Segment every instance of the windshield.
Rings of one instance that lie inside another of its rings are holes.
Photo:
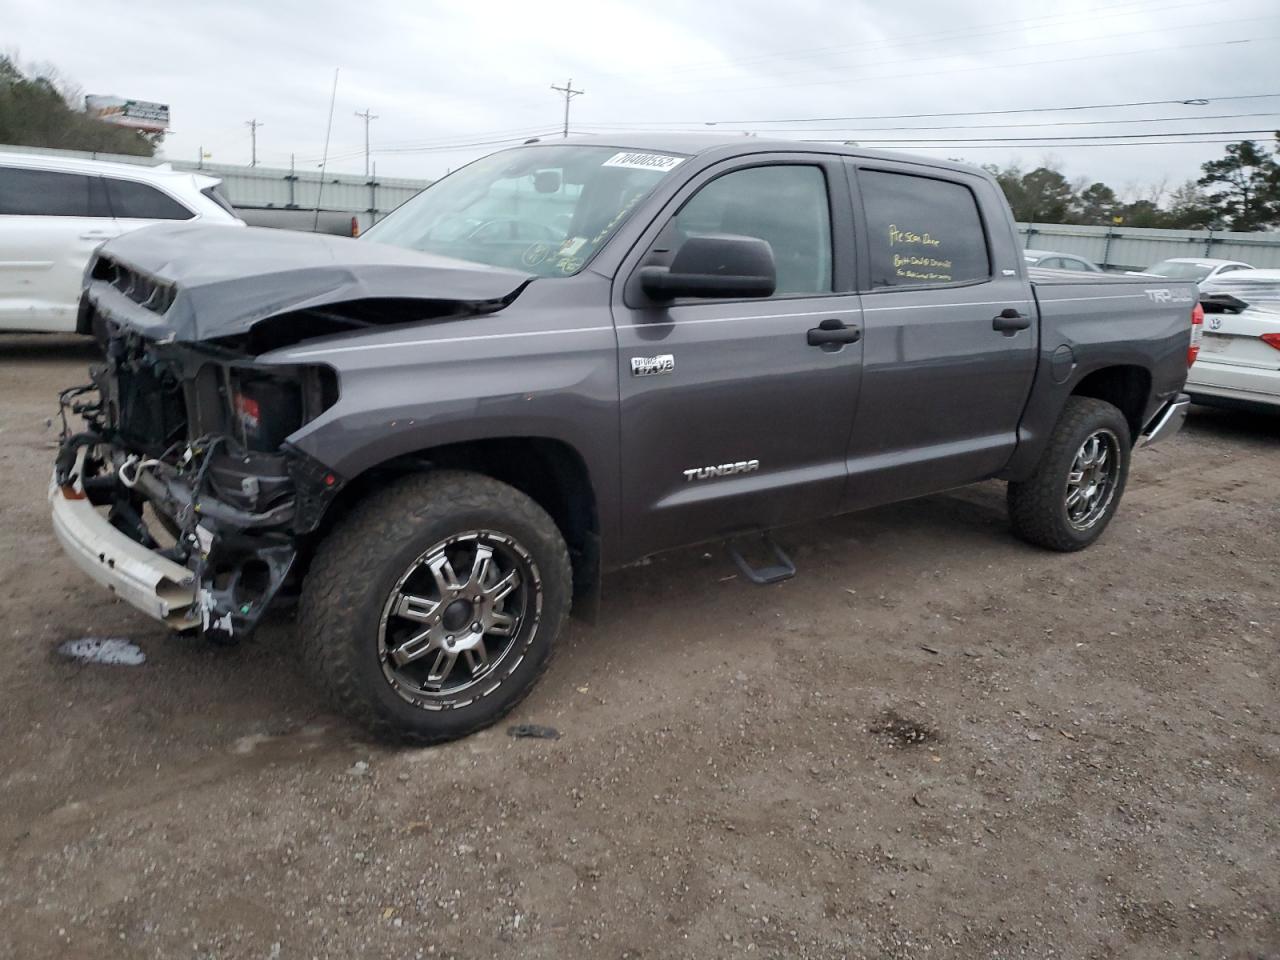
[[[1213,266],[1195,263],[1167,260],[1150,267],[1144,272],[1159,276],[1173,279],[1199,281],[1204,279],[1212,272]]]
[[[659,181],[685,159],[671,154],[625,151],[610,146],[525,146],[496,154],[470,164],[420,192],[364,234],[363,239],[496,266],[513,268],[543,276],[567,276],[577,273]]]

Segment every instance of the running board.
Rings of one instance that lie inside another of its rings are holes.
[[[766,585],[788,580],[796,574],[796,566],[789,557],[776,543],[767,531],[752,532],[737,535],[725,541],[726,551],[744,577],[758,585]],[[742,554],[736,545],[737,541],[747,536],[756,537],[772,553],[775,563],[758,568],[751,565]]]

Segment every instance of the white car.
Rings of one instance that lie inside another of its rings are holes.
[[[1195,402],[1210,405],[1243,406],[1280,408],[1280,301],[1246,303],[1246,291],[1229,293],[1202,294],[1202,303],[1206,310],[1198,357],[1189,369],[1185,390]]]
[[[1198,283],[1240,271],[1248,271],[1254,269],[1251,265],[1237,261],[1208,258],[1171,258],[1155,264],[1142,271],[1127,271],[1128,275],[1147,276],[1156,276],[1169,279],[1194,281]]]
[[[1254,269],[1237,273],[1229,273],[1201,283],[1200,290],[1202,296],[1210,296],[1218,294],[1232,294],[1252,306],[1267,305],[1275,306],[1280,305],[1280,269]]]
[[[244,226],[232,207],[218,191],[219,179],[171,170],[166,164],[159,167],[0,152],[0,331],[76,332],[76,317],[84,270],[93,251],[107,239],[156,223],[183,220]]]

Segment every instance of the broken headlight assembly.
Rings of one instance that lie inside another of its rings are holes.
[[[107,507],[110,523],[138,543],[190,569],[196,579],[201,629],[213,639],[235,639],[251,631],[289,580],[300,542],[314,532],[343,479],[289,444],[287,439],[338,401],[337,374],[329,366],[259,364],[208,349],[154,343],[135,336],[117,336],[106,342],[105,362],[92,370],[93,384],[62,394],[63,442],[58,456],[57,483],[67,484],[73,464],[78,464],[76,479],[92,504]],[[71,430],[72,415],[83,418],[86,430]]]

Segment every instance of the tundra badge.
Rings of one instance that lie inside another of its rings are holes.
[[[758,471],[760,463],[758,459],[688,469],[683,471],[686,482],[698,480],[704,480]]]
[[[638,377],[660,375],[673,373],[675,368],[674,357],[671,353],[648,357],[631,357],[631,370],[633,375]]]

